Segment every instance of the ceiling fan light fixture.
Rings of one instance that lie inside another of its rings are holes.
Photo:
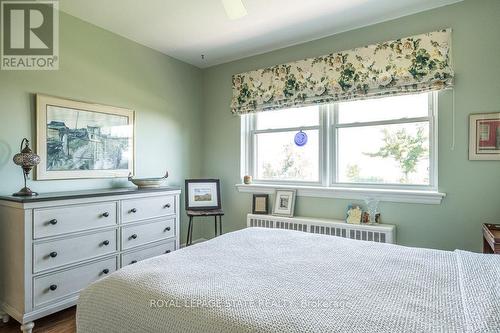
[[[231,20],[236,20],[241,18],[247,15],[247,12],[242,0],[221,0],[227,15]]]

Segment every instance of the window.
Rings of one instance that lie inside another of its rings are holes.
[[[320,132],[321,114],[319,106],[269,112],[262,116],[258,115],[252,117],[252,128],[251,132],[253,156],[252,168],[255,179],[266,181],[291,181],[315,183],[320,183]],[[298,131],[302,131],[309,137],[306,145],[300,147],[295,144],[293,138]]]
[[[437,189],[435,140],[436,136],[436,107],[437,93],[425,93],[419,94],[373,99],[250,114],[242,117],[242,128],[243,142],[242,151],[243,173],[252,175],[255,183],[336,187],[389,188],[406,189]],[[301,131],[307,135],[307,143],[299,147],[294,141],[295,135]]]

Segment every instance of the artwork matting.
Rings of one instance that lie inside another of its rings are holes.
[[[471,114],[469,118],[469,160],[500,160],[500,112],[490,113]]]

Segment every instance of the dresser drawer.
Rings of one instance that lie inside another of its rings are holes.
[[[59,299],[70,296],[78,292],[93,282],[117,270],[117,257],[113,257],[108,259],[51,274],[33,278],[33,291],[34,295],[33,304],[35,308]]]
[[[50,242],[46,242],[34,244],[33,259],[34,273],[91,258],[113,253],[117,251],[117,232],[114,228],[113,230],[103,231],[93,234],[63,239]]]
[[[104,202],[104,203],[73,205],[61,207],[57,207],[38,209],[34,209],[33,227],[34,239],[79,231],[118,224],[117,223],[117,206],[116,202]]]
[[[169,196],[151,197],[126,200],[122,201],[122,222],[125,223],[164,216],[175,214],[175,196]]]
[[[154,222],[146,223],[122,228],[121,242],[123,250],[153,242],[168,238],[174,236],[175,232],[175,221],[175,218],[157,220]]]
[[[121,263],[122,267],[127,265],[132,264],[145,259],[157,256],[164,254],[169,253],[175,250],[175,241],[169,241],[169,242],[158,245],[153,246],[148,248],[126,253],[121,255]]]

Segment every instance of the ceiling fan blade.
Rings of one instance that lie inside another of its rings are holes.
[[[221,0],[227,15],[231,20],[235,20],[243,17],[247,15],[247,12],[242,0]]]

